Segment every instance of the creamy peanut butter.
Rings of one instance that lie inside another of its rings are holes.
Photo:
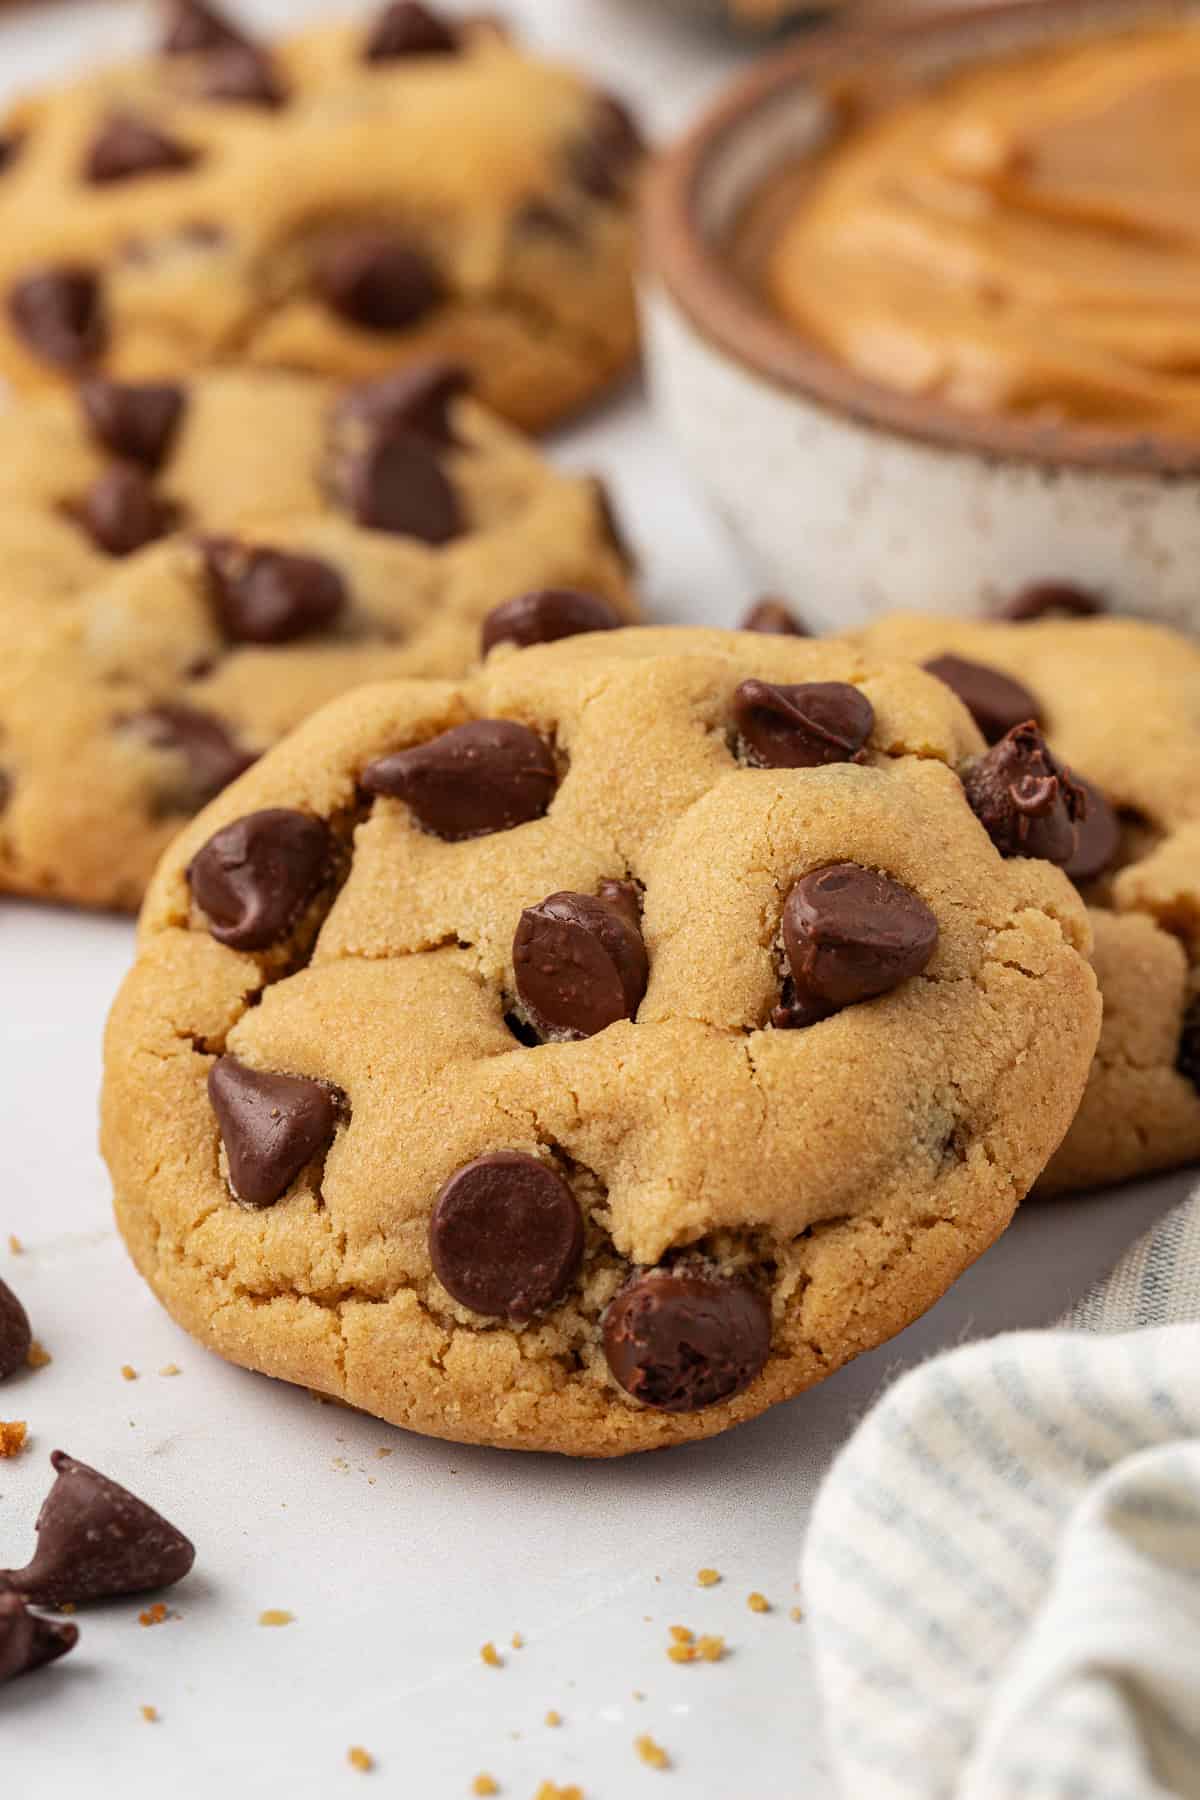
[[[856,372],[907,394],[929,396],[964,410],[1200,436],[1200,28],[1166,26],[1036,55],[964,74],[933,91],[907,97],[841,135],[774,232],[760,278],[777,313]]]

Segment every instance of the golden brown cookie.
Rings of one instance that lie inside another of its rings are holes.
[[[1090,803],[1076,856],[1067,866],[1092,910],[1096,966],[1105,1005],[1099,1050],[1079,1115],[1039,1185],[1042,1192],[1076,1189],[1150,1173],[1200,1159],[1200,646],[1168,629],[1120,618],[1039,616],[1043,612],[1086,611],[1086,596],[1051,588],[1031,590],[1017,610],[1031,615],[1017,622],[961,621],[904,613],[882,619],[856,640],[873,652],[909,655],[944,676],[991,732],[1023,715],[1037,718],[1054,748],[1088,785]]]
[[[571,72],[525,55],[490,24],[458,25],[409,0],[380,8],[370,20],[322,25],[271,47],[195,0],[167,6],[160,53],[25,100],[11,111],[0,145],[0,370],[23,388],[97,371],[132,380],[184,373],[228,359],[354,378],[390,371],[414,356],[449,355],[472,370],[481,398],[515,421],[537,429],[579,408],[628,367],[636,349],[631,277],[632,198],[642,145],[625,109]]]
[[[103,1135],[121,1226],[139,1268],[183,1326],[231,1360],[322,1390],[404,1426],[451,1439],[602,1457],[709,1436],[799,1392],[917,1317],[1002,1230],[1074,1115],[1095,1045],[1099,1015],[1084,905],[1048,862],[997,853],[989,759],[967,714],[942,685],[906,665],[840,644],[699,630],[608,633],[522,651],[499,647],[472,681],[374,685],[312,718],[191,824],[164,858],[143,911],[137,960],[109,1023]],[[1070,790],[1052,773],[1060,813]]]

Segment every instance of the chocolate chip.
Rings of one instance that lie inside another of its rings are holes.
[[[445,289],[439,273],[426,254],[403,237],[368,229],[343,232],[327,240],[317,260],[316,282],[326,303],[342,317],[365,330],[388,332],[404,330],[421,320],[445,298]]]
[[[241,32],[216,9],[200,0],[172,0],[168,13],[165,32],[160,47],[164,55],[177,55],[211,51],[244,44],[246,40]]]
[[[1117,813],[1097,787],[1077,774],[1073,779],[1083,795],[1083,810],[1077,815],[1075,848],[1063,870],[1074,883],[1081,884],[1094,880],[1112,866],[1120,851],[1121,829]]]
[[[505,1151],[482,1156],[456,1172],[438,1194],[429,1226],[429,1250],[437,1278],[456,1301],[480,1314],[522,1322],[558,1304],[570,1290],[579,1272],[584,1252],[584,1222],[572,1189],[550,1166],[528,1155]]]
[[[850,861],[822,867],[801,878],[791,889],[783,909],[783,940],[790,976],[782,1002],[771,1021],[779,1028],[795,1028],[812,1024],[848,1006],[883,995],[922,972],[932,956],[938,942],[938,922],[933,912],[914,892],[892,878]]]
[[[632,573],[638,569],[638,558],[621,523],[619,512],[613,500],[610,489],[602,479],[593,476],[590,482],[600,517],[600,524],[606,540],[627,572]]]
[[[994,744],[1014,727],[1028,721],[1037,721],[1039,716],[1038,702],[1029,690],[1012,678],[988,666],[948,654],[926,661],[924,668],[955,693],[970,713],[987,741]]]
[[[793,612],[780,600],[770,596],[764,596],[750,607],[741,622],[739,629],[760,634],[806,638],[812,635]]]
[[[748,1388],[764,1367],[770,1351],[771,1325],[770,1309],[763,1295],[746,1281],[705,1272],[649,1270],[635,1274],[609,1305],[603,1317],[603,1341],[607,1363],[617,1383],[638,1402],[668,1412],[692,1412],[731,1398]]]
[[[154,472],[160,469],[171,450],[183,418],[187,400],[186,389],[173,383],[139,384],[120,383],[97,377],[85,381],[78,390],[84,417],[91,434],[106,449],[126,461],[135,463]]]
[[[628,108],[612,96],[600,96],[594,103],[586,131],[571,144],[568,155],[568,165],[575,182],[592,197],[606,201],[614,201],[622,197],[628,188],[631,171],[643,155],[644,145],[638,128]]]
[[[1029,622],[1050,616],[1087,617],[1104,612],[1104,603],[1096,594],[1070,583],[1049,581],[1029,585],[1013,596],[998,609],[998,616],[1013,622]]]
[[[241,104],[276,109],[286,104],[288,97],[287,89],[270,55],[260,47],[247,43],[236,43],[215,50],[205,57],[196,75],[193,89],[196,99],[219,104]]]
[[[9,312],[15,330],[38,356],[67,370],[81,369],[101,354],[107,343],[107,329],[100,281],[95,271],[80,265],[63,265],[35,272],[21,279],[10,291],[8,298]]]
[[[69,1652],[78,1643],[79,1631],[73,1623],[43,1618],[29,1612],[19,1595],[0,1592],[0,1685],[43,1666]]]
[[[759,766],[775,768],[810,768],[864,759],[864,747],[875,724],[872,704],[858,688],[837,681],[784,686],[749,679],[738,686],[733,699],[733,717],[749,759]]]
[[[0,1280],[0,1381],[26,1366],[32,1340],[29,1321],[24,1308],[15,1294],[4,1282]]]
[[[397,0],[385,8],[373,25],[363,53],[366,62],[380,62],[407,57],[456,53],[460,46],[458,33],[435,13],[415,0]]]
[[[13,784],[11,776],[4,769],[0,767],[0,815],[5,811],[11,799],[13,790]]]
[[[575,245],[583,240],[584,234],[580,221],[571,213],[547,199],[534,197],[523,202],[513,216],[511,229],[515,237],[553,238]]]
[[[347,463],[342,476],[349,505],[357,522],[367,529],[414,537],[436,547],[461,535],[465,527],[455,489],[427,444],[414,434],[396,434],[372,439]]]
[[[175,507],[156,493],[148,477],[136,467],[119,463],[99,476],[71,510],[97,546],[114,557],[126,556],[167,535],[177,519]]]
[[[224,633],[231,642],[276,645],[328,631],[347,605],[348,597],[341,575],[332,565],[316,557],[242,545],[234,539],[208,539],[203,546],[211,600]]]
[[[0,135],[0,174],[6,173],[19,158],[25,143],[25,133],[14,131]]]
[[[1076,823],[1083,818],[1085,802],[1083,790],[1054,758],[1041,734],[1033,724],[1018,726],[968,768],[962,779],[970,806],[1002,855],[1039,857],[1064,866],[1075,852]]]
[[[360,427],[375,436],[414,435],[440,447],[451,447],[456,443],[450,420],[450,405],[470,388],[470,376],[462,366],[444,358],[417,362],[383,378],[356,385],[347,392],[337,408],[336,428],[351,432]]]
[[[485,719],[458,726],[425,743],[372,762],[363,772],[362,785],[367,793],[403,799],[423,829],[450,842],[510,829],[545,815],[558,783],[552,752],[541,737],[528,728],[512,721]]]
[[[1184,1018],[1176,1064],[1179,1073],[1191,1081],[1200,1096],[1200,999],[1192,1002]]]
[[[213,1063],[208,1079],[208,1092],[226,1152],[230,1185],[234,1196],[246,1206],[263,1210],[280,1200],[307,1165],[328,1151],[338,1124],[343,1102],[338,1090],[323,1081],[255,1070],[226,1054]]]
[[[333,862],[334,840],[324,821],[293,809],[273,808],[246,815],[218,831],[195,856],[187,872],[193,898],[208,918],[210,934],[219,942],[242,951],[262,950],[283,938],[328,877]]]
[[[572,589],[542,589],[518,596],[495,607],[485,618],[482,629],[482,653],[486,656],[498,643],[509,642],[522,647],[551,642],[584,633],[617,629],[622,625],[622,619],[610,602],[596,595]]]
[[[196,151],[172,138],[148,122],[130,114],[119,113],[110,116],[100,129],[86,155],[83,168],[84,179],[95,185],[111,184],[148,174],[181,171],[193,165],[197,159]]]
[[[37,1546],[34,1558],[25,1569],[0,1571],[0,1583],[33,1604],[51,1606],[73,1605],[168,1587],[190,1572],[196,1555],[192,1543],[157,1512],[112,1480],[58,1450],[50,1457],[57,1476],[36,1520]]]
[[[197,811],[256,761],[256,756],[242,749],[233,739],[226,725],[211,713],[180,703],[162,703],[126,720],[127,728],[143,735],[154,748],[182,757],[186,770],[186,783],[170,798],[184,811]]]
[[[649,964],[640,928],[622,907],[595,896],[558,891],[522,913],[512,946],[517,993],[529,1018],[544,1040],[570,1040],[591,1037],[620,1019],[633,1019],[647,987]]]

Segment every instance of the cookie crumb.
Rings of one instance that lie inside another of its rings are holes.
[[[722,1579],[720,1572],[713,1568],[706,1568],[699,1569],[696,1578],[699,1586],[703,1588],[709,1588],[719,1584]]]
[[[546,1781],[541,1784],[533,1800],[584,1800],[583,1790],[576,1785],[572,1785],[560,1788],[551,1781]]]
[[[702,1635],[697,1642],[696,1648],[700,1658],[709,1662],[717,1662],[723,1659],[726,1654],[726,1643],[724,1637],[719,1635]]]
[[[27,1356],[27,1365],[31,1368],[36,1370],[49,1365],[53,1360],[51,1355],[38,1340],[34,1339]]]
[[[169,1363],[161,1368],[158,1372],[161,1377],[174,1377],[181,1375],[181,1370],[177,1364],[173,1363]]]
[[[553,1728],[557,1728],[561,1726],[563,1722],[562,1716],[556,1709],[549,1709],[545,1715],[544,1722],[546,1726]]]
[[[789,1618],[794,1622],[798,1623],[802,1621],[804,1617],[803,1609],[797,1605],[793,1605],[789,1612]]]
[[[525,1640],[520,1632],[514,1632],[511,1639],[511,1647],[515,1650],[523,1649]]]
[[[637,1702],[642,1702],[645,1700],[646,1696],[644,1691],[636,1689],[632,1691],[632,1698]]]
[[[375,1454],[378,1459],[384,1459],[390,1457],[394,1454],[394,1450],[390,1447],[378,1447]]]
[[[165,1622],[169,1615],[167,1605],[160,1601],[138,1614],[138,1623],[144,1627],[151,1627]]]
[[[755,1591],[748,1596],[747,1605],[752,1612],[763,1614],[770,1612],[771,1608],[768,1600],[761,1592]]]
[[[695,1640],[695,1634],[688,1628],[678,1625],[674,1625],[669,1628],[670,1635],[673,1641],[679,1644],[692,1644]]]
[[[634,1746],[637,1754],[643,1763],[658,1770],[666,1770],[671,1767],[670,1756],[649,1734],[644,1734],[635,1739]]]
[[[282,1627],[294,1622],[295,1615],[290,1611],[279,1609],[267,1609],[260,1614],[258,1622],[260,1626],[269,1627]]]
[[[23,1421],[0,1421],[0,1459],[15,1458],[25,1447],[27,1439],[27,1424]]]
[[[498,1784],[490,1774],[484,1772],[476,1776],[472,1785],[472,1795],[484,1797],[497,1795],[500,1791]]]
[[[360,1746],[352,1746],[348,1752],[348,1761],[353,1768],[360,1772],[371,1772],[375,1766],[374,1759],[366,1749]]]
[[[24,1246],[21,1240],[14,1234],[9,1234],[8,1239],[8,1247],[11,1254],[15,1256],[24,1254]]]
[[[140,1708],[141,1716],[146,1723],[158,1723],[160,1717],[157,1708],[152,1705],[144,1705]]]
[[[130,1365],[127,1364],[122,1366],[120,1372],[123,1379],[127,1382],[132,1382],[138,1380],[138,1372]]]
[[[481,1647],[480,1654],[482,1660],[487,1666],[495,1668],[503,1667],[503,1662],[493,1642],[488,1641]]]

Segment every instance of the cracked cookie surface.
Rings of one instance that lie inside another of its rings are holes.
[[[121,1227],[138,1267],[183,1326],[231,1360],[324,1391],[411,1429],[459,1440],[601,1457],[709,1436],[799,1392],[917,1317],[996,1236],[1064,1133],[1082,1092],[1100,1021],[1084,906],[1060,872],[1038,859],[999,856],[961,782],[983,759],[984,742],[953,695],[921,671],[840,644],[686,629],[612,632],[521,651],[500,647],[468,682],[379,684],[331,706],[287,739],[186,829],[158,870],[141,921],[138,956],[109,1022],[103,1134]],[[771,734],[743,735],[749,704],[773,709]]]
[[[447,355],[471,368],[481,397],[515,422],[538,429],[578,409],[629,368],[637,343],[631,284],[633,192],[642,145],[625,109],[574,74],[525,54],[488,23],[457,25],[404,3],[362,21],[322,25],[270,46],[197,6],[168,7],[163,51],[26,99],[11,109],[0,142],[0,370],[20,388],[101,372],[139,381],[229,360],[355,378],[393,370],[412,356]]]
[[[1023,689],[1008,705],[1038,719],[1050,743],[1092,790],[1077,863],[1067,864],[1091,910],[1104,1015],[1100,1044],[1080,1113],[1038,1186],[1048,1192],[1086,1188],[1200,1160],[1200,650],[1193,641],[1166,628],[1115,617],[1034,620],[1017,624],[900,614],[878,622],[855,640],[875,651],[909,656],[920,662],[956,659],[942,674],[983,713],[1000,692],[989,672]],[[1066,603],[1055,590],[1046,590],[1051,609]]]

